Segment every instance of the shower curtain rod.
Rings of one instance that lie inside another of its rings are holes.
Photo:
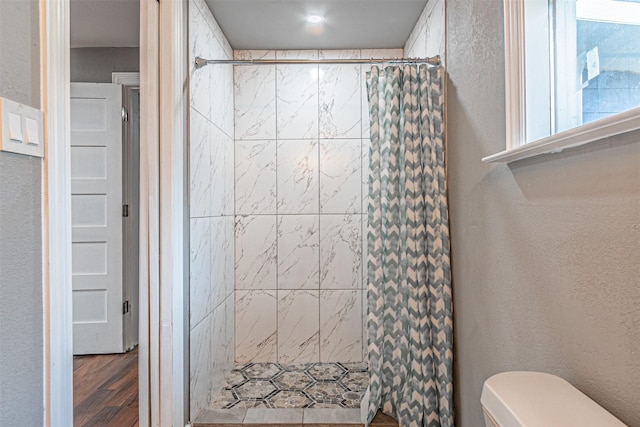
[[[318,60],[292,59],[272,60],[268,59],[246,60],[229,60],[207,59],[196,57],[195,61],[195,65],[197,69],[201,68],[207,65],[219,64],[240,65],[265,65],[288,64],[309,64],[313,65],[318,64],[365,64],[388,63],[427,63],[431,65],[440,65],[441,62],[440,55],[431,57],[423,58],[386,59],[326,59]]]

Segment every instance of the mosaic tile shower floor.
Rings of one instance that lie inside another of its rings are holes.
[[[322,363],[300,364],[253,363],[235,367],[227,377],[225,385],[214,401],[212,409],[249,408],[358,408],[368,385],[369,377],[367,363]]]

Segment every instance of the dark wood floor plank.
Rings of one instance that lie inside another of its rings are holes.
[[[129,353],[109,355],[74,356],[74,427],[132,427],[138,425],[138,355],[137,349]]]
[[[134,407],[128,407],[118,413],[116,417],[113,420],[113,426],[132,427],[138,424],[138,409],[137,405]]]

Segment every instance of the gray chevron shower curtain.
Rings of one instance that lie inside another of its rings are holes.
[[[443,67],[405,65],[401,67],[389,66],[381,70],[375,65],[367,75],[371,128],[369,182],[368,235],[368,344],[370,368],[370,401],[368,412],[370,422],[378,409],[396,418],[400,427],[453,426],[453,336],[449,230],[445,172],[443,105]]]

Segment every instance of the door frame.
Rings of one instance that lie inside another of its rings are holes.
[[[123,230],[123,302],[128,301],[129,313],[123,318],[123,340],[125,352],[131,350],[138,345],[139,305],[139,282],[134,287],[135,279],[139,281],[139,257],[134,260],[131,256],[131,248],[139,246],[140,228],[139,230],[140,178],[140,72],[112,72],[112,83],[121,85],[123,89],[122,107],[126,109],[128,118],[124,121],[123,134],[123,202],[129,206],[129,218],[135,219],[136,223],[124,221]],[[130,138],[132,131],[131,124],[135,117],[137,121],[137,141],[135,146]],[[130,96],[133,91],[137,92],[137,108],[132,110]],[[136,184],[135,191],[130,194],[138,196],[132,200],[129,193],[132,180]],[[132,274],[137,270],[138,274]]]
[[[187,50],[186,46],[187,16],[186,0],[172,1],[140,0],[141,14],[140,48],[141,92],[141,140],[140,269],[139,426],[181,426],[186,424],[188,413],[188,325],[186,321],[188,298],[186,231],[185,215],[187,195],[186,184]],[[45,112],[45,158],[43,164],[43,201],[44,381],[44,400],[45,426],[73,425],[73,383],[71,295],[71,233],[69,119],[69,2],[65,0],[40,0],[41,82],[42,107]]]

